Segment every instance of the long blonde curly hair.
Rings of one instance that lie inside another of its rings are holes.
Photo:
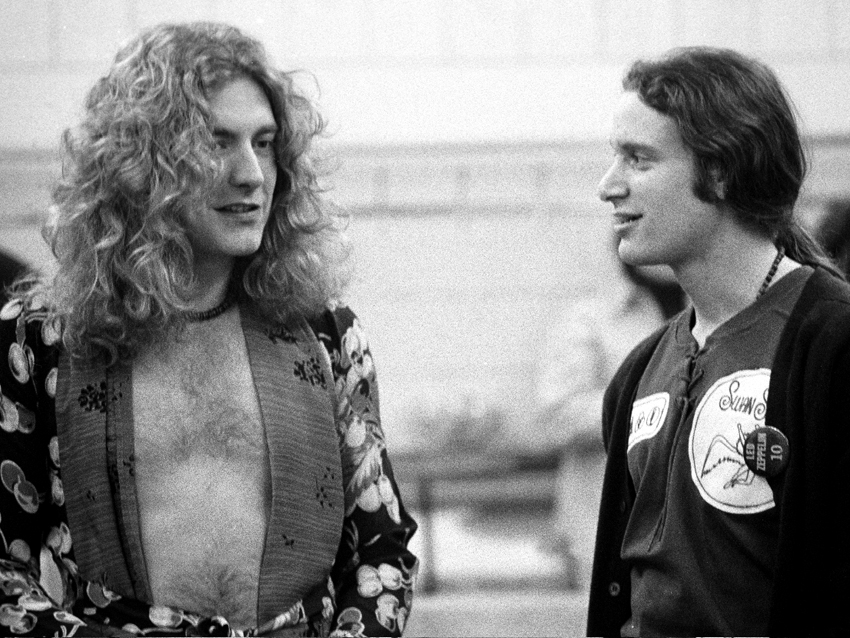
[[[324,122],[312,102],[295,88],[293,75],[273,68],[261,44],[230,25],[203,23],[161,25],[148,29],[119,51],[108,74],[97,82],[87,97],[83,122],[63,134],[63,174],[54,191],[50,218],[43,233],[59,264],[55,276],[27,287],[27,297],[45,296],[52,313],[63,323],[64,345],[72,355],[89,359],[104,356],[109,363],[133,358],[141,343],[183,326],[192,279],[193,254],[182,222],[184,210],[203,204],[216,175],[209,92],[230,79],[246,75],[264,89],[279,128],[275,143],[278,176],[269,219],[258,253],[238,260],[233,278],[242,300],[252,302],[272,321],[285,321],[294,314],[313,315],[338,299],[348,278],[348,245],[343,233],[345,216],[322,197],[310,151],[312,140],[324,130]]]

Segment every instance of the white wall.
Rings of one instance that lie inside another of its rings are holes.
[[[813,169],[804,203],[815,207],[828,198],[850,197],[850,4],[847,0],[361,0],[1,0],[0,17],[0,246],[44,266],[50,259],[37,231],[57,171],[59,133],[74,122],[87,89],[107,68],[117,46],[143,26],[167,20],[215,19],[237,23],[264,40],[283,67],[312,70],[320,86],[319,101],[334,134],[326,144],[340,157],[331,195],[353,210],[352,233],[358,248],[361,270],[349,299],[371,333],[381,381],[383,412],[396,446],[417,443],[411,420],[418,412],[475,401],[509,410],[520,427],[531,409],[537,367],[547,355],[542,335],[569,298],[607,287],[616,275],[608,250],[606,209],[594,197],[595,184],[607,162],[604,139],[621,72],[632,58],[684,44],[717,44],[756,54],[776,68],[800,109],[813,149]]]
[[[702,43],[734,47],[758,55],[776,67],[800,107],[810,133],[821,135],[849,135],[850,125],[850,3],[841,0],[475,0],[73,0],[3,0],[0,11],[0,148],[55,148],[60,130],[71,123],[87,88],[105,70],[118,45],[142,27],[162,21],[201,19],[225,20],[240,25],[264,40],[283,67],[311,69],[320,83],[322,104],[340,144],[379,144],[583,139],[605,135],[610,100],[617,93],[619,74],[630,59],[678,45]]]

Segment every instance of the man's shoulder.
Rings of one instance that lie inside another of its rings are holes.
[[[0,306],[0,338],[3,342],[10,341],[21,343],[27,341],[31,347],[47,346],[52,347],[58,345],[61,340],[61,320],[50,312],[48,308],[37,299],[29,300],[15,296]]]
[[[646,365],[651,357],[663,335],[669,330],[672,322],[668,322],[655,330],[635,346],[624,360],[617,371],[616,376],[622,376],[629,373],[637,368],[643,369]]]
[[[0,306],[0,386],[5,397],[31,408],[35,405],[36,395],[46,390],[51,398],[55,389],[60,349],[62,340],[59,321],[53,318],[44,308],[31,306],[16,298]]]
[[[604,400],[605,405],[617,401],[630,394],[627,389],[637,384],[648,364],[662,337],[671,325],[669,321],[647,336],[636,346],[632,350],[620,365],[607,387]]]
[[[843,305],[850,305],[850,283],[830,273],[822,268],[816,268],[809,279],[804,289],[804,293],[808,292],[813,299],[820,302],[834,302]]]
[[[818,267],[809,278],[792,310],[779,341],[774,359],[773,370],[778,371],[782,370],[805,369],[805,362],[814,361],[816,368],[836,366],[845,360],[850,366],[850,284]]]
[[[793,329],[805,328],[811,330],[820,328],[826,330],[842,332],[850,335],[850,283],[841,279],[821,269],[816,269],[805,285],[789,320],[789,327]]]
[[[331,332],[336,332],[341,335],[358,322],[356,314],[352,311],[350,307],[341,305],[331,307],[327,307],[321,312],[313,315],[307,318],[307,322],[316,334]]]

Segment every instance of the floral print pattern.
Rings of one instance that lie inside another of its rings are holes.
[[[399,557],[395,566],[382,551],[381,544],[373,541],[380,538],[382,528],[404,529],[404,545],[415,529],[400,503],[398,492],[386,454],[385,438],[380,423],[377,385],[374,364],[368,340],[358,319],[349,312],[338,348],[331,348],[335,385],[338,433],[343,454],[343,471],[346,475],[345,486],[346,517],[343,544],[348,556],[343,572],[356,577],[356,588],[341,594],[338,599],[340,610],[333,635],[359,636],[372,635],[401,635],[410,611],[418,566],[416,561]],[[372,601],[371,605],[363,605],[364,600]]]
[[[374,514],[384,505],[393,522],[400,523],[397,499],[392,481],[384,472],[382,458],[386,446],[378,415],[375,369],[366,336],[358,320],[354,318],[351,325],[342,338],[338,357],[335,363],[337,407],[337,423],[340,437],[349,451],[350,467],[352,479],[346,486],[346,498],[347,514],[357,507]]]
[[[68,527],[54,408],[61,329],[38,301],[26,308],[20,300],[12,300],[0,309],[0,634],[53,636],[133,634],[138,635],[263,635],[285,627],[300,627],[313,634],[338,636],[401,635],[410,611],[418,561],[405,547],[417,526],[402,507],[387,454],[379,414],[376,375],[369,344],[357,318],[346,308],[326,312],[313,328],[331,365],[336,426],[342,463],[345,510],[343,540],[328,580],[272,621],[244,633],[236,630],[222,617],[203,618],[190,612],[120,596],[102,582],[81,580],[74,558],[72,530]],[[81,388],[78,401],[90,410],[107,410],[112,399],[104,387]],[[325,385],[318,362],[309,360],[295,367],[295,375],[314,385]],[[271,339],[292,340],[294,335],[281,327]]]
[[[415,578],[415,571],[408,570],[402,562],[400,569],[386,563],[382,563],[376,568],[370,565],[363,565],[357,569],[358,592],[362,597],[367,598],[375,597],[377,606],[375,616],[378,622],[390,633],[399,633],[403,631],[412,601],[412,594]],[[389,592],[402,592],[403,596],[401,599]],[[356,608],[348,608],[351,614]]]

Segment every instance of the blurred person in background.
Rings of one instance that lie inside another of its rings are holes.
[[[792,108],[775,74],[759,62],[728,50],[692,47],[673,51],[657,60],[636,62],[626,74],[610,137],[615,159],[599,186],[601,199],[612,204],[619,258],[630,265],[669,265],[692,305],[629,353],[606,392],[603,411],[603,435],[607,456],[589,604],[588,635],[836,635],[846,632],[845,605],[850,579],[850,287],[816,242],[797,224],[793,210],[805,173],[805,159]]]
[[[0,633],[119,635],[157,632],[172,635],[328,635],[400,635],[410,609],[416,559],[405,547],[416,526],[401,504],[385,448],[370,346],[354,314],[336,303],[345,285],[347,249],[340,215],[320,197],[309,149],[324,125],[313,104],[296,89],[292,76],[272,68],[261,44],[226,24],[198,23],[152,27],[124,47],[88,95],[83,123],[64,134],[65,164],[46,234],[59,265],[55,278],[25,284],[0,312],[2,416],[0,435],[0,567],[3,579]]]
[[[618,261],[619,276],[615,282],[606,282],[604,292],[569,304],[558,321],[547,332],[547,358],[537,383],[537,400],[541,407],[536,418],[536,432],[546,432],[548,441],[556,441],[561,451],[558,466],[553,520],[554,548],[566,561],[568,585],[572,588],[586,587],[589,582],[605,455],[601,433],[601,409],[604,392],[619,365],[632,348],[685,307],[685,295],[667,267],[634,266]]]
[[[27,268],[25,264],[10,254],[0,251],[0,303],[6,302],[8,295],[8,289],[13,283],[17,279],[24,274]]]
[[[825,214],[815,226],[814,233],[830,256],[846,277],[850,276],[850,202],[839,200],[831,202],[827,205]]]

